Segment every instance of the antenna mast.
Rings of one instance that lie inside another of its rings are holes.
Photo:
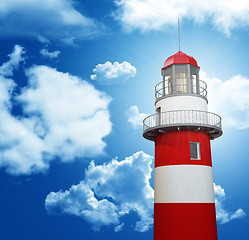
[[[179,47],[179,52],[180,50],[180,19],[178,17],[178,33]]]

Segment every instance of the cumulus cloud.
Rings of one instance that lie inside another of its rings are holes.
[[[90,223],[91,223],[94,230],[98,231],[102,225],[106,225],[119,224],[118,208],[115,204],[107,200],[108,199],[99,200],[94,196],[94,192],[82,181],[79,185],[74,185],[69,189],[64,192],[60,191],[56,193],[52,192],[48,195],[46,199],[45,204],[47,211],[51,214],[68,214],[77,216],[82,217]]]
[[[12,91],[15,89],[16,85],[14,81],[11,79],[7,77],[9,77],[13,76],[14,70],[18,68],[20,63],[24,61],[24,57],[25,51],[23,47],[19,45],[15,45],[13,50],[11,54],[8,55],[9,59],[7,62],[3,63],[0,67],[0,109],[5,110],[10,110],[11,108],[10,100]]]
[[[128,122],[131,123],[131,124],[135,129],[143,125],[143,120],[150,114],[141,113],[140,114],[137,106],[132,106],[127,110],[126,115],[128,118]]]
[[[59,50],[54,51],[50,52],[47,50],[49,49],[43,48],[40,50],[40,54],[44,57],[47,57],[53,59],[53,58],[57,58],[59,56],[60,52]]]
[[[0,4],[0,31],[1,35],[13,35],[40,38],[52,40],[61,40],[73,37],[77,39],[82,39],[93,36],[100,33],[100,32],[103,27],[95,20],[85,16],[75,9],[73,1],[67,0],[40,1],[34,0],[2,0]]]
[[[24,59],[23,55],[25,52],[25,51],[23,47],[19,45],[15,45],[12,53],[8,55],[9,59],[10,60],[4,63],[0,66],[0,75],[7,77],[9,77],[13,75],[13,71],[18,68],[20,62],[24,61]]]
[[[206,21],[211,21],[215,28],[223,32],[229,36],[232,30],[241,27],[249,27],[249,2],[242,0],[229,0],[231,1],[221,0],[217,1],[211,0],[202,1],[194,0],[193,1],[181,0],[168,1],[162,0],[114,0],[117,10],[114,16],[122,25],[125,30],[130,31],[136,29],[140,29],[141,31],[156,30],[163,29],[167,26],[176,25],[176,20],[179,18],[192,20],[198,23],[202,23]]]
[[[33,66],[26,71],[26,75],[28,79],[28,86],[21,89],[21,93],[17,95],[13,93],[16,85],[13,80],[0,75],[0,136],[5,136],[0,139],[0,166],[6,168],[7,172],[17,175],[20,174],[30,174],[47,170],[51,161],[57,157],[63,162],[72,161],[76,158],[88,157],[92,157],[103,154],[106,144],[103,138],[109,134],[111,130],[111,124],[109,117],[108,105],[111,99],[106,94],[95,89],[93,86],[77,77],[69,74],[60,72],[55,69],[45,66]],[[16,69],[18,62],[16,59],[22,60],[21,56],[24,50],[18,52],[20,53],[15,55],[16,49],[23,49],[16,46],[8,62],[3,64],[0,68],[5,75],[11,75],[15,66]],[[13,98],[20,107],[21,111],[20,115],[16,116],[12,114]]]
[[[64,191],[52,192],[48,194],[45,203],[46,210],[50,214],[68,214],[80,217],[91,224],[93,229],[99,231],[104,226],[113,226],[115,232],[121,231],[124,227],[123,216],[132,212],[137,212],[139,219],[135,226],[135,231],[145,232],[153,225],[153,208],[154,196],[152,187],[150,185],[152,156],[146,154],[140,151],[121,161],[114,159],[110,162],[102,165],[97,165],[92,161],[85,173],[85,179],[78,184],[73,186],[68,190]],[[242,218],[247,214],[240,208],[234,212],[231,212],[224,207],[224,202],[226,199],[225,191],[221,186],[214,183],[215,200],[217,221],[222,224],[227,223],[234,219]]]
[[[217,221],[223,224],[227,223],[234,219],[236,219],[244,217],[247,214],[240,208],[233,213],[230,212],[224,208],[224,204],[223,203],[226,198],[224,189],[219,185],[217,185],[214,183],[215,202],[216,208],[216,215]]]
[[[131,212],[136,212],[139,218],[135,226],[135,231],[145,232],[153,225],[153,190],[150,185],[149,181],[151,177],[152,167],[151,169],[152,157],[140,151],[121,161],[114,159],[108,163],[101,165],[97,165],[92,161],[85,173],[85,179],[77,185],[73,185],[69,190],[56,192],[52,192],[46,197],[45,206],[49,214],[69,214],[81,217],[91,224],[93,229],[98,231],[101,227],[111,225],[116,232],[121,231],[124,226],[124,222],[122,222],[122,216]]]
[[[102,64],[98,64],[95,69],[93,69],[94,74],[90,76],[92,80],[97,80],[99,83],[104,84],[112,84],[124,82],[128,80],[130,78],[135,76],[136,74],[136,68],[133,66],[128,62],[124,61],[123,63],[116,62],[112,63],[108,61],[106,63]]]
[[[217,78],[210,78],[205,72],[201,71],[200,75],[203,80],[207,83],[208,87],[208,91],[209,109],[214,112],[218,113],[223,119],[223,124],[235,128],[240,129],[249,128],[249,78],[240,75],[236,75],[227,80],[223,81]]]

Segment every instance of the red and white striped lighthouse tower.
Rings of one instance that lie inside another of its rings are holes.
[[[165,62],[161,71],[162,75],[162,82],[158,83],[155,88],[155,100],[156,114],[149,116],[144,119],[144,129],[143,136],[147,139],[155,141],[155,163],[154,208],[154,240],[217,240],[217,232],[214,196],[210,140],[218,137],[222,135],[221,122],[221,117],[214,113],[208,112],[207,89],[206,83],[199,79],[199,67],[195,59],[191,56],[179,51],[174,55],[169,57]]]

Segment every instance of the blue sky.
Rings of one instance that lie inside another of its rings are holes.
[[[217,113],[223,118],[223,136],[212,142],[212,153],[219,239],[246,239],[249,235],[248,225],[249,199],[248,183],[249,127],[249,2],[241,0],[196,1],[136,0],[96,0],[76,1],[62,0],[46,1],[24,0],[2,0],[0,4],[0,181],[1,188],[0,209],[0,238],[5,240],[20,239],[65,239],[153,239],[153,167],[154,143],[142,138],[142,121],[145,116],[154,113],[154,86],[161,81],[160,71],[166,58],[178,51],[177,19],[181,18],[181,50],[195,58],[201,68],[201,77],[208,85],[209,111]]]

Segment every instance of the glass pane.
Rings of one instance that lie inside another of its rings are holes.
[[[170,84],[172,80],[171,81],[172,77],[170,76],[165,76],[165,86],[164,84],[165,89],[165,93],[166,95],[171,93],[171,84]]]
[[[168,92],[166,93],[171,94],[173,92],[172,85],[172,76],[168,76],[167,86],[165,83],[165,92]]]
[[[156,117],[156,126],[162,125],[161,124],[161,108],[160,107],[156,109],[156,114],[157,112]]]
[[[185,73],[177,73],[176,72],[175,77],[176,93],[187,93],[187,74]]]
[[[191,77],[192,81],[191,93],[197,93],[197,86],[196,79],[196,75],[192,75]]]
[[[196,142],[190,142],[190,158],[193,159],[200,159],[200,143]]]

